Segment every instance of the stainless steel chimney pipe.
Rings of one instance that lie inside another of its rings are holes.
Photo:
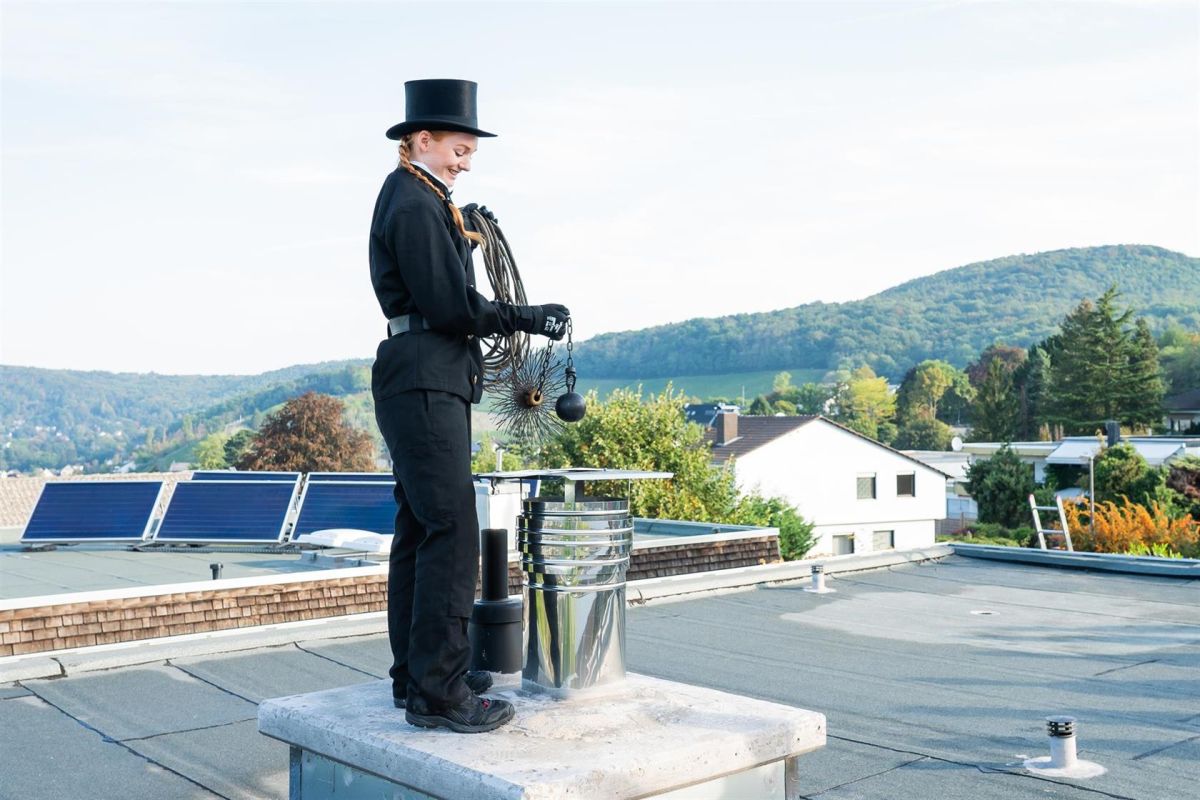
[[[620,681],[625,678],[625,584],[632,546],[633,523],[626,498],[605,497],[570,498],[546,497],[525,499],[517,531],[522,567],[526,576],[526,660],[522,679],[529,687],[563,695]]]

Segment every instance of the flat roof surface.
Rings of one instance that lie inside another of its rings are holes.
[[[834,594],[812,595],[796,583],[631,608],[628,613],[628,669],[818,711],[828,715],[829,745],[800,759],[803,796],[816,800],[897,800],[901,798],[1041,798],[1162,800],[1195,796],[1200,762],[1200,581],[1094,573],[954,557],[937,562],[828,576]],[[262,699],[384,678],[390,662],[386,637],[379,634],[336,639],[337,621],[293,644],[204,656],[157,657],[153,663],[0,685],[0,797],[286,798],[288,758],[285,746],[256,733],[256,705]],[[1024,758],[1048,755],[1044,716],[1067,713],[1078,718],[1079,756],[1107,767],[1107,774],[1084,781],[1036,777],[1020,767]]]
[[[0,545],[0,600],[78,592],[191,582],[212,579],[210,563],[223,563],[222,578],[238,578],[323,569],[323,565],[302,561],[299,553],[250,552],[226,549],[179,547],[135,551],[119,546],[85,545],[60,546],[53,550],[25,550],[21,545]]]

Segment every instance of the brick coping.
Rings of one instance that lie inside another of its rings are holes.
[[[165,595],[220,591],[253,587],[331,580],[387,574],[388,566],[384,565],[330,569],[315,569],[301,572],[283,573],[271,575],[116,588],[110,589],[15,598],[0,601],[0,612],[28,608],[88,603],[122,599],[144,598]]]

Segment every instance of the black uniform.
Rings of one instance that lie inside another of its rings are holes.
[[[386,318],[418,313],[425,323],[412,332],[391,336],[379,344],[372,372],[372,387],[377,421],[392,457],[398,508],[388,584],[388,630],[394,661],[390,672],[395,696],[417,693],[434,709],[459,704],[470,695],[464,680],[470,652],[466,631],[473,604],[478,568],[479,534],[470,464],[470,404],[479,402],[482,391],[482,356],[477,337],[526,329],[530,322],[526,308],[487,300],[475,290],[470,243],[459,233],[447,205],[416,177],[399,166],[385,181],[374,210],[370,239],[370,263],[373,286]]]

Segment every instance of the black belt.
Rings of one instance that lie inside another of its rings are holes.
[[[428,322],[421,316],[415,312],[394,317],[388,320],[388,328],[389,336],[395,336],[410,333],[416,333],[431,330]]]

